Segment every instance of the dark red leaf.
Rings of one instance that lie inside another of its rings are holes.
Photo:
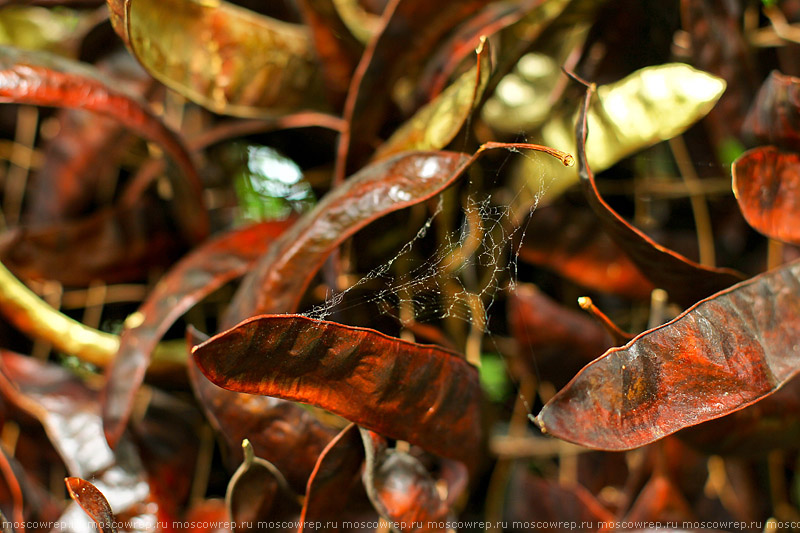
[[[594,92],[593,87],[587,91],[576,125],[577,155],[579,174],[585,196],[590,205],[611,237],[630,257],[644,275],[658,287],[665,289],[672,299],[687,307],[701,299],[730,286],[744,279],[743,275],[730,269],[705,267],[689,260],[679,254],[656,243],[641,231],[629,224],[607,204],[598,191],[594,176],[588,165],[586,156],[587,116],[589,105]]]
[[[796,151],[800,151],[800,79],[792,76],[787,76],[777,71],[773,70],[762,85],[748,113],[743,126],[743,132],[753,137],[758,144],[773,144],[785,149]]]
[[[612,349],[582,370],[569,384],[548,402],[537,417],[540,426],[552,435],[593,448],[619,450],[634,448],[654,441],[680,429],[723,416],[748,406],[773,393],[800,371],[800,334],[795,326],[800,320],[800,299],[797,294],[800,281],[800,262],[795,262],[732,287],[700,302],[669,323],[640,334],[625,346]]]
[[[477,371],[458,354],[432,345],[421,345],[390,337],[376,331],[312,319],[298,315],[263,315],[248,320],[192,349],[195,359],[203,373],[214,383],[229,390],[272,396],[318,405],[360,425],[392,438],[406,440],[439,455],[460,460],[474,468],[478,459],[481,435],[480,404],[480,388]]]
[[[756,148],[741,155],[732,165],[733,190],[742,213],[749,224],[758,231],[769,238],[793,244],[800,244],[800,155],[793,152],[781,152],[773,146]]]
[[[292,532],[297,530],[290,525],[300,512],[300,505],[288,486],[282,474],[269,462],[255,456],[252,446],[246,439],[242,444],[244,452],[244,460],[229,482],[226,497],[226,505],[230,518],[236,525],[235,530],[256,531],[263,529],[256,524],[267,521],[286,526],[273,526],[272,531],[281,531]]]
[[[370,165],[333,190],[286,232],[278,240],[258,262],[249,275],[245,277],[231,304],[223,321],[223,327],[231,327],[242,320],[257,314],[295,312],[305,289],[330,252],[357,231],[381,216],[418,203],[435,195],[451,184],[461,173],[470,159],[466,154],[450,152],[412,152]]]
[[[190,155],[178,136],[164,125],[139,98],[117,87],[90,66],[48,54],[19,50],[2,45],[0,49],[0,102],[36,105],[75,109],[83,109],[116,119],[131,130],[160,145],[181,169],[185,179],[172,180],[177,222],[182,225],[187,237],[194,242],[202,240],[208,233],[208,220],[202,197],[202,184]]]
[[[76,477],[67,477],[65,481],[70,497],[88,514],[97,525],[99,530],[103,533],[117,533],[117,528],[115,525],[116,519],[107,500],[101,492],[93,485],[87,481]]]
[[[350,127],[341,135],[337,160],[336,181],[340,181],[360,167],[376,145],[375,139],[386,116],[391,94],[391,89],[400,77],[412,75],[421,60],[425,58],[442,36],[483,6],[487,4],[489,0],[446,0],[434,3],[423,0],[391,0],[383,12],[378,33],[369,44],[354,74],[345,105],[344,116]]]
[[[519,345],[523,360],[530,364],[542,379],[549,381],[558,387],[567,383],[582,367],[602,354],[612,346],[611,339],[599,324],[584,312],[563,307],[543,293],[534,285],[518,283],[509,294],[508,303],[508,317],[514,337]]]
[[[653,284],[645,278],[631,261],[613,241],[605,231],[597,227],[596,215],[585,209],[569,209],[556,205],[538,208],[528,222],[524,224],[525,230],[524,238],[518,249],[518,255],[523,261],[549,269],[570,280],[591,290],[616,294],[636,299],[649,299]]]
[[[252,443],[256,454],[274,464],[286,478],[292,488],[298,493],[303,492],[320,454],[336,433],[316,420],[308,411],[293,403],[281,399],[234,392],[223,389],[210,382],[200,371],[190,357],[189,373],[195,394],[203,407],[210,422],[225,438],[230,450],[238,454],[241,462],[241,442],[246,438]],[[186,335],[191,346],[202,341],[197,332],[191,329]]]
[[[104,209],[86,218],[37,228],[19,227],[0,236],[0,260],[20,278],[56,280],[67,286],[87,286],[93,281],[101,280],[107,283],[122,283],[146,279],[152,268],[169,266],[182,250],[182,244],[177,240],[162,207],[155,201],[144,199],[129,207],[119,207]]]
[[[352,423],[340,432],[321,453],[314,469],[309,478],[306,490],[306,497],[300,518],[301,525],[297,533],[304,533],[306,523],[321,524],[312,531],[338,531],[338,527],[329,527],[328,524],[336,524],[351,497],[353,486],[360,476],[362,464],[365,458],[364,449],[358,428]]]
[[[103,414],[106,437],[111,445],[115,445],[126,425],[135,393],[142,382],[154,348],[173,323],[196,303],[226,283],[244,274],[280,233],[290,226],[291,220],[260,223],[225,233],[197,248],[180,261],[166,274],[140,307],[136,316],[138,324],[123,331],[120,341],[120,348],[112,364],[107,371],[107,378],[103,401]]]
[[[366,453],[366,464],[363,477],[364,484],[369,497],[379,514],[401,533],[446,532],[449,512],[447,504],[439,495],[434,480],[419,460],[407,453],[396,450],[388,450],[386,440],[378,434],[362,429],[361,433]]]

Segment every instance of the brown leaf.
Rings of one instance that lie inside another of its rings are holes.
[[[391,0],[382,13],[379,32],[368,45],[355,72],[345,104],[344,117],[350,126],[341,136],[337,161],[336,180],[340,181],[362,165],[375,146],[375,139],[386,117],[390,101],[391,89],[400,77],[412,75],[420,60],[425,57],[440,38],[478,9],[487,4],[489,0],[450,0],[434,3],[423,0]]]
[[[230,390],[278,397],[318,405],[360,425],[392,438],[406,440],[439,455],[460,460],[474,468],[478,459],[481,439],[480,390],[477,371],[458,354],[432,345],[421,345],[390,337],[376,331],[312,319],[298,315],[264,315],[250,319],[194,348],[193,355],[200,369],[213,383]]]
[[[306,497],[300,518],[301,525],[297,533],[304,533],[306,523],[320,524],[312,531],[338,531],[338,527],[329,527],[328,524],[336,524],[351,497],[353,486],[360,476],[361,468],[365,455],[360,433],[357,426],[350,424],[335,437],[321,453],[314,469],[309,478],[306,490]]]
[[[800,155],[793,152],[782,152],[772,146],[755,148],[741,155],[732,165],[732,187],[742,213],[749,224],[758,231],[769,238],[793,244],[800,244]]]
[[[106,375],[106,385],[103,397],[103,414],[106,437],[112,446],[116,444],[126,425],[135,393],[142,382],[154,348],[175,321],[199,301],[226,283],[244,274],[280,233],[290,226],[293,220],[260,223],[225,233],[195,249],[178,263],[166,274],[129,321],[120,338],[120,348]]]
[[[269,521],[281,524],[287,524],[287,527],[273,527],[272,531],[295,531],[289,524],[297,517],[300,511],[300,506],[279,470],[271,463],[255,456],[251,442],[245,439],[242,443],[244,454],[244,460],[230,480],[226,494],[226,505],[230,518],[236,525],[235,530],[254,531],[261,529],[253,525],[265,521]]]
[[[435,481],[419,460],[407,453],[396,450],[388,450],[386,440],[378,434],[362,429],[361,434],[366,452],[366,464],[363,476],[363,481],[369,497],[379,514],[401,533],[445,532],[449,511],[448,506],[438,493]]]
[[[298,220],[268,251],[245,278],[231,303],[223,320],[223,327],[228,328],[244,319],[257,314],[291,312],[295,311],[310,280],[334,248],[372,221],[388,213],[413,205],[433,196],[451,184],[462,173],[469,156],[453,152],[415,152],[402,155],[370,165],[327,194],[314,208]]]
[[[87,481],[76,477],[67,477],[65,481],[70,497],[88,514],[97,525],[99,530],[103,533],[117,533],[117,528],[115,525],[116,519],[107,500],[101,492],[93,485]]]
[[[316,420],[308,411],[293,403],[276,398],[234,392],[223,389],[210,382],[200,371],[190,357],[189,371],[192,387],[210,422],[225,438],[230,450],[240,454],[237,461],[241,461],[241,442],[246,438],[252,443],[256,454],[274,464],[285,477],[295,492],[302,493],[321,453],[336,433]],[[191,328],[186,334],[190,346],[206,340]]]
[[[794,262],[781,268],[743,282],[700,302],[670,322],[641,334],[625,346],[612,349],[582,370],[570,383],[548,402],[537,417],[540,426],[551,435],[594,448],[612,450],[630,449],[652,442],[681,429],[723,416],[748,406],[775,392],[800,370],[800,337],[795,326],[800,319],[800,299],[797,292],[800,279],[800,262]]]
[[[118,87],[89,65],[75,62],[49,54],[18,50],[0,45],[0,73],[3,81],[0,85],[0,102],[86,110],[115,119],[136,133],[160,145],[179,167],[183,174],[183,179],[173,179],[172,184],[177,223],[181,224],[187,238],[194,242],[200,241],[208,234],[209,224],[202,196],[203,186],[190,155],[179,137],[162,123],[148,108],[147,104],[137,97]]]
[[[587,124],[587,114],[594,90],[593,86],[586,93],[584,104],[581,108],[576,127],[578,170],[585,197],[600,220],[604,228],[614,240],[629,256],[643,274],[658,287],[667,290],[671,298],[683,305],[688,306],[699,300],[745,279],[743,275],[730,269],[706,267],[687,259],[681,255],[656,243],[641,231],[629,224],[607,204],[598,191],[593,172],[589,167],[586,156]]]

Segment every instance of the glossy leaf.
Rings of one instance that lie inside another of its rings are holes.
[[[413,205],[433,196],[451,184],[462,173],[469,156],[453,152],[416,152],[402,155],[370,165],[333,190],[278,239],[244,279],[223,320],[223,327],[230,327],[244,319],[260,313],[278,313],[295,311],[310,280],[334,248],[370,222],[388,213]]]
[[[103,414],[106,437],[112,446],[116,444],[125,427],[136,391],[142,383],[154,349],[161,338],[175,321],[195,304],[226,283],[244,274],[279,234],[289,227],[292,220],[255,224],[223,234],[197,248],[175,265],[161,280],[138,310],[126,323],[127,327],[121,335],[119,350],[107,371],[107,377],[103,400]]]
[[[772,146],[756,148],[747,152],[738,158],[732,166],[733,190],[742,213],[749,224],[758,231],[769,238],[793,244],[800,244],[800,155],[793,152],[782,152]]]
[[[724,416],[748,406],[775,392],[800,370],[799,356],[800,338],[794,326],[800,318],[800,301],[797,297],[800,280],[800,262],[795,262],[734,286],[698,303],[669,323],[643,333],[623,347],[614,348],[586,367],[563,389],[545,405],[536,420],[544,430],[555,436],[590,447],[611,450],[630,449],[655,441],[680,429]]]
[[[203,375],[194,363],[189,361],[189,374],[194,391],[211,424],[224,436],[230,450],[240,453],[237,461],[241,461],[241,442],[246,438],[252,443],[255,454],[267,460],[278,468],[295,492],[302,493],[321,453],[332,438],[336,435],[335,431],[321,424],[306,410],[294,403],[275,398],[228,391],[213,384]],[[203,340],[196,331],[190,330],[187,334],[190,345],[198,344]]]
[[[643,274],[658,287],[666,289],[672,299],[686,307],[745,278],[741,274],[729,269],[705,267],[687,259],[679,254],[656,243],[641,231],[629,224],[607,204],[600,194],[587,155],[588,112],[593,92],[591,88],[587,93],[576,125],[576,137],[578,141],[577,157],[580,180],[586,199],[610,236],[629,256]]]
[[[87,481],[74,477],[68,477],[65,481],[70,497],[88,514],[97,525],[99,530],[103,533],[116,533],[117,529],[115,525],[116,519],[107,500],[101,492],[93,485]]]
[[[251,531],[257,529],[252,525],[267,520],[279,523],[295,518],[300,510],[300,506],[279,470],[269,462],[255,456],[252,445],[246,439],[242,444],[244,460],[230,480],[226,494],[226,505],[230,518],[236,525],[236,529]],[[272,531],[294,531],[291,527],[275,527]]]
[[[514,337],[519,345],[521,358],[529,364],[541,378],[550,381],[557,386],[562,386],[570,379],[585,365],[604,353],[612,344],[610,336],[589,315],[577,309],[569,309],[561,305],[543,293],[534,285],[518,283],[509,294],[508,305],[508,317]]]
[[[642,274],[605,231],[597,227],[596,215],[585,209],[567,209],[563,206],[554,205],[538,208],[527,222],[523,223],[524,237],[517,249],[519,258],[528,263],[546,268],[584,287],[595,291],[612,293],[640,300],[648,299],[654,287]]]
[[[116,119],[131,130],[160,145],[179,167],[183,174],[183,179],[174,179],[172,183],[178,223],[182,224],[187,237],[193,241],[201,241],[208,233],[208,220],[202,197],[202,184],[190,155],[178,136],[164,125],[148,108],[146,103],[113,84],[90,66],[43,53],[26,52],[7,47],[0,47],[0,71],[3,80],[0,84],[0,102],[48,106],[73,109],[83,109]]]
[[[365,455],[360,433],[357,426],[350,424],[339,433],[326,447],[321,453],[314,469],[309,478],[306,490],[306,498],[301,512],[299,533],[306,531],[306,524],[318,524],[312,531],[337,531],[337,526],[329,527],[328,524],[335,524],[351,498],[354,484],[360,476],[361,468]]]
[[[154,527],[160,504],[153,499],[140,457],[130,440],[124,438],[114,452],[110,449],[103,435],[97,395],[68,371],[60,367],[6,351],[0,351],[0,391],[4,398],[37,419],[45,429],[52,444],[58,452],[71,476],[92,480],[109,501],[117,516],[128,521],[133,531],[145,531]],[[68,507],[59,520],[70,524],[73,529],[84,530],[85,516],[75,505]]]
[[[383,435],[417,444],[434,453],[459,460],[474,467],[477,461],[481,433],[480,414],[480,388],[477,371],[458,354],[432,345],[421,345],[390,337],[373,330],[346,326],[296,315],[264,315],[250,319],[194,348],[193,353],[198,366],[213,383],[233,391],[273,396],[317,405]]]
[[[596,172],[604,170],[623,158],[649,146],[680,134],[709,112],[725,90],[725,82],[721,79],[683,64],[675,63],[644,68],[615,83],[597,87],[597,101],[589,108],[587,121],[592,135],[586,143],[586,156],[589,166]],[[548,120],[542,128],[541,137],[543,144],[574,154],[577,144],[574,127],[575,115],[581,113],[580,106],[577,112],[572,111]],[[576,182],[578,177],[575,168],[564,169],[552,165],[544,171],[555,178],[547,192],[548,197],[554,197]],[[532,186],[537,191],[542,170],[535,171],[533,166],[524,162],[523,170],[536,179]]]
[[[197,0],[108,0],[112,24],[134,55],[155,78],[188,99],[217,113],[252,117],[286,112],[316,105],[320,95],[315,89],[319,85],[312,41],[305,28],[260,15],[227,2],[208,3]]]
[[[746,117],[742,130],[761,144],[772,144],[788,150],[800,151],[800,78],[784,75],[778,71],[773,70],[764,82]]]
[[[383,437],[367,430],[360,429],[366,452],[366,463],[363,476],[363,481],[369,497],[379,514],[401,533],[447,532],[445,525],[448,520],[449,509],[438,493],[434,480],[426,469],[416,458],[405,452],[387,449],[387,442]]]
[[[391,89],[401,76],[412,76],[420,60],[425,57],[444,34],[488,2],[488,0],[450,0],[434,3],[423,0],[391,0],[383,12],[378,33],[368,45],[355,72],[344,107],[344,117],[350,126],[340,138],[336,174],[336,179],[340,180],[351,174],[363,164],[370,153],[386,116],[390,101]]]
[[[488,41],[481,41],[475,51],[477,55],[477,65],[465,73],[433,100],[416,112],[414,116],[398,128],[390,138],[379,147],[374,156],[377,161],[404,151],[417,150],[440,150],[449,144],[456,136],[472,113],[481,98],[491,73],[491,62]]]

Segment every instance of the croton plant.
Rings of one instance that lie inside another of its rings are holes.
[[[0,515],[6,532],[356,532],[711,530],[722,531],[800,530],[800,288],[800,77],[800,0],[327,0],[2,0],[0,4],[0,302]]]

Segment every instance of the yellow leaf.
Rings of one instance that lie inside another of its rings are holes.
[[[324,101],[312,40],[305,27],[276,20],[222,1],[193,0],[108,0],[115,29],[126,41],[135,56],[154,77],[188,99],[218,113],[247,117],[262,117],[303,109],[313,108]]]
[[[710,111],[725,90],[725,80],[680,63],[673,63],[641,69],[617,82],[597,87],[597,97],[593,102],[588,115],[587,159],[590,166],[596,173],[637,151],[680,134]],[[576,167],[566,168],[541,162],[533,163],[523,159],[516,170],[535,191],[542,187],[540,178],[544,175],[547,180],[545,198],[553,198],[578,180]],[[580,102],[576,101],[572,112],[551,118],[543,127],[537,142],[571,153],[575,153],[574,122]]]

